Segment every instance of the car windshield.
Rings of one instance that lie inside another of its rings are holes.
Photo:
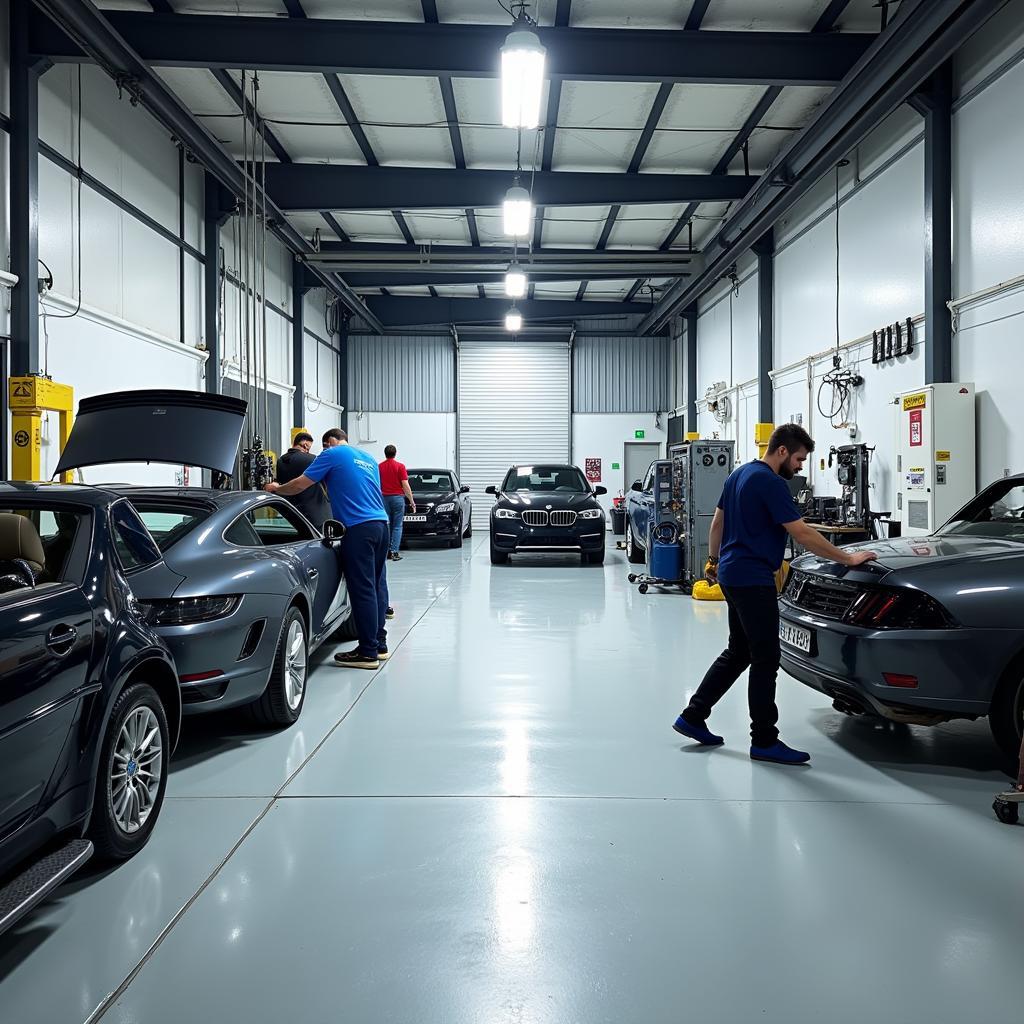
[[[38,506],[30,508],[0,507],[0,575],[13,558],[27,559],[36,571],[36,584],[68,582],[82,583],[80,579],[72,579],[69,573],[72,549],[78,532],[89,520],[89,513],[84,509]],[[41,565],[31,557],[32,532],[39,535],[45,560]],[[26,521],[30,527],[26,532],[24,523],[19,526],[14,516]]]
[[[165,552],[210,515],[209,510],[196,506],[132,501],[133,506],[156,543],[161,553]]]
[[[586,492],[589,488],[581,472],[574,466],[539,465],[514,467],[509,472],[502,490],[507,491],[568,492],[575,493]]]
[[[1024,484],[1010,480],[1003,480],[992,485],[980,493],[947,523],[937,531],[939,536],[967,536],[1004,539],[1024,542]]]
[[[408,475],[410,488],[414,492],[449,492],[455,489],[450,473],[441,471],[421,470],[411,470]]]

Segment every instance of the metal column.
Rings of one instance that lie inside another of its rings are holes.
[[[684,311],[683,316],[686,329],[686,347],[685,352],[686,380],[686,427],[688,432],[697,432],[697,326],[698,312],[695,306]]]
[[[924,117],[925,203],[925,315],[926,319],[925,382],[931,384],[952,381],[952,330],[948,302],[952,297],[952,119],[952,66],[948,61],[931,77],[923,88],[910,99],[910,104]]]
[[[349,415],[349,365],[348,352],[351,315],[348,310],[343,310],[338,343],[339,348],[338,365],[338,404],[342,406],[341,421],[340,425],[343,430],[348,431]]]
[[[221,260],[220,231],[228,216],[222,209],[220,184],[214,177],[207,173],[205,177],[204,218],[204,332],[207,355],[205,372],[207,393],[220,393],[221,387],[220,291],[222,267]]]
[[[294,259],[292,266],[292,380],[295,389],[293,396],[293,427],[304,427],[305,407],[304,362],[304,297],[308,289],[306,282],[306,269],[304,263]],[[315,349],[317,359],[320,354]]]
[[[33,56],[29,49],[29,27],[32,11],[32,3],[13,2],[10,6],[10,78],[11,112],[10,167],[10,240],[11,272],[19,276],[11,298],[11,374],[17,376],[40,372],[38,288],[38,222],[39,200],[38,162],[38,82],[50,62]]]
[[[772,376],[774,346],[773,323],[774,274],[774,234],[770,231],[753,247],[757,257],[758,287],[758,361],[759,411],[758,416],[760,424],[772,424],[774,420],[774,398]]]

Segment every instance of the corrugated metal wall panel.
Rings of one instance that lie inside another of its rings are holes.
[[[570,413],[568,344],[501,342],[462,342],[459,352],[458,467],[461,481],[472,488],[474,527],[487,529],[492,499],[484,493],[487,486],[500,484],[510,464],[538,462],[567,463],[570,459]]]
[[[666,337],[589,337],[578,333],[573,346],[573,399],[574,413],[662,412],[671,409],[669,352],[670,342]]]
[[[454,412],[454,355],[452,339],[439,336],[349,336],[349,406],[353,411],[370,410],[393,412]]]

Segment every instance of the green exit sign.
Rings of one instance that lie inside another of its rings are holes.
[[[635,439],[640,440],[645,439],[645,430],[639,429],[641,430],[635,430]]]
[[[612,469],[614,470],[618,470],[621,468],[620,463],[614,462],[612,464]]]

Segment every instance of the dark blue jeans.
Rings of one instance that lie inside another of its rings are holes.
[[[339,556],[345,577],[359,640],[359,653],[366,657],[375,658],[379,650],[387,650],[386,613],[389,602],[386,569],[389,535],[389,524],[382,520],[361,523],[348,528],[339,548]]]
[[[390,525],[390,550],[394,553],[399,553],[406,507],[406,499],[404,495],[384,497],[385,508],[389,517]]]
[[[728,646],[709,669],[683,714],[685,719],[694,724],[703,724],[716,704],[749,666],[748,691],[752,744],[761,747],[772,746],[778,739],[778,711],[775,700],[777,675],[780,664],[780,652],[778,596],[774,586],[723,587],[722,591],[728,605],[729,637]]]

